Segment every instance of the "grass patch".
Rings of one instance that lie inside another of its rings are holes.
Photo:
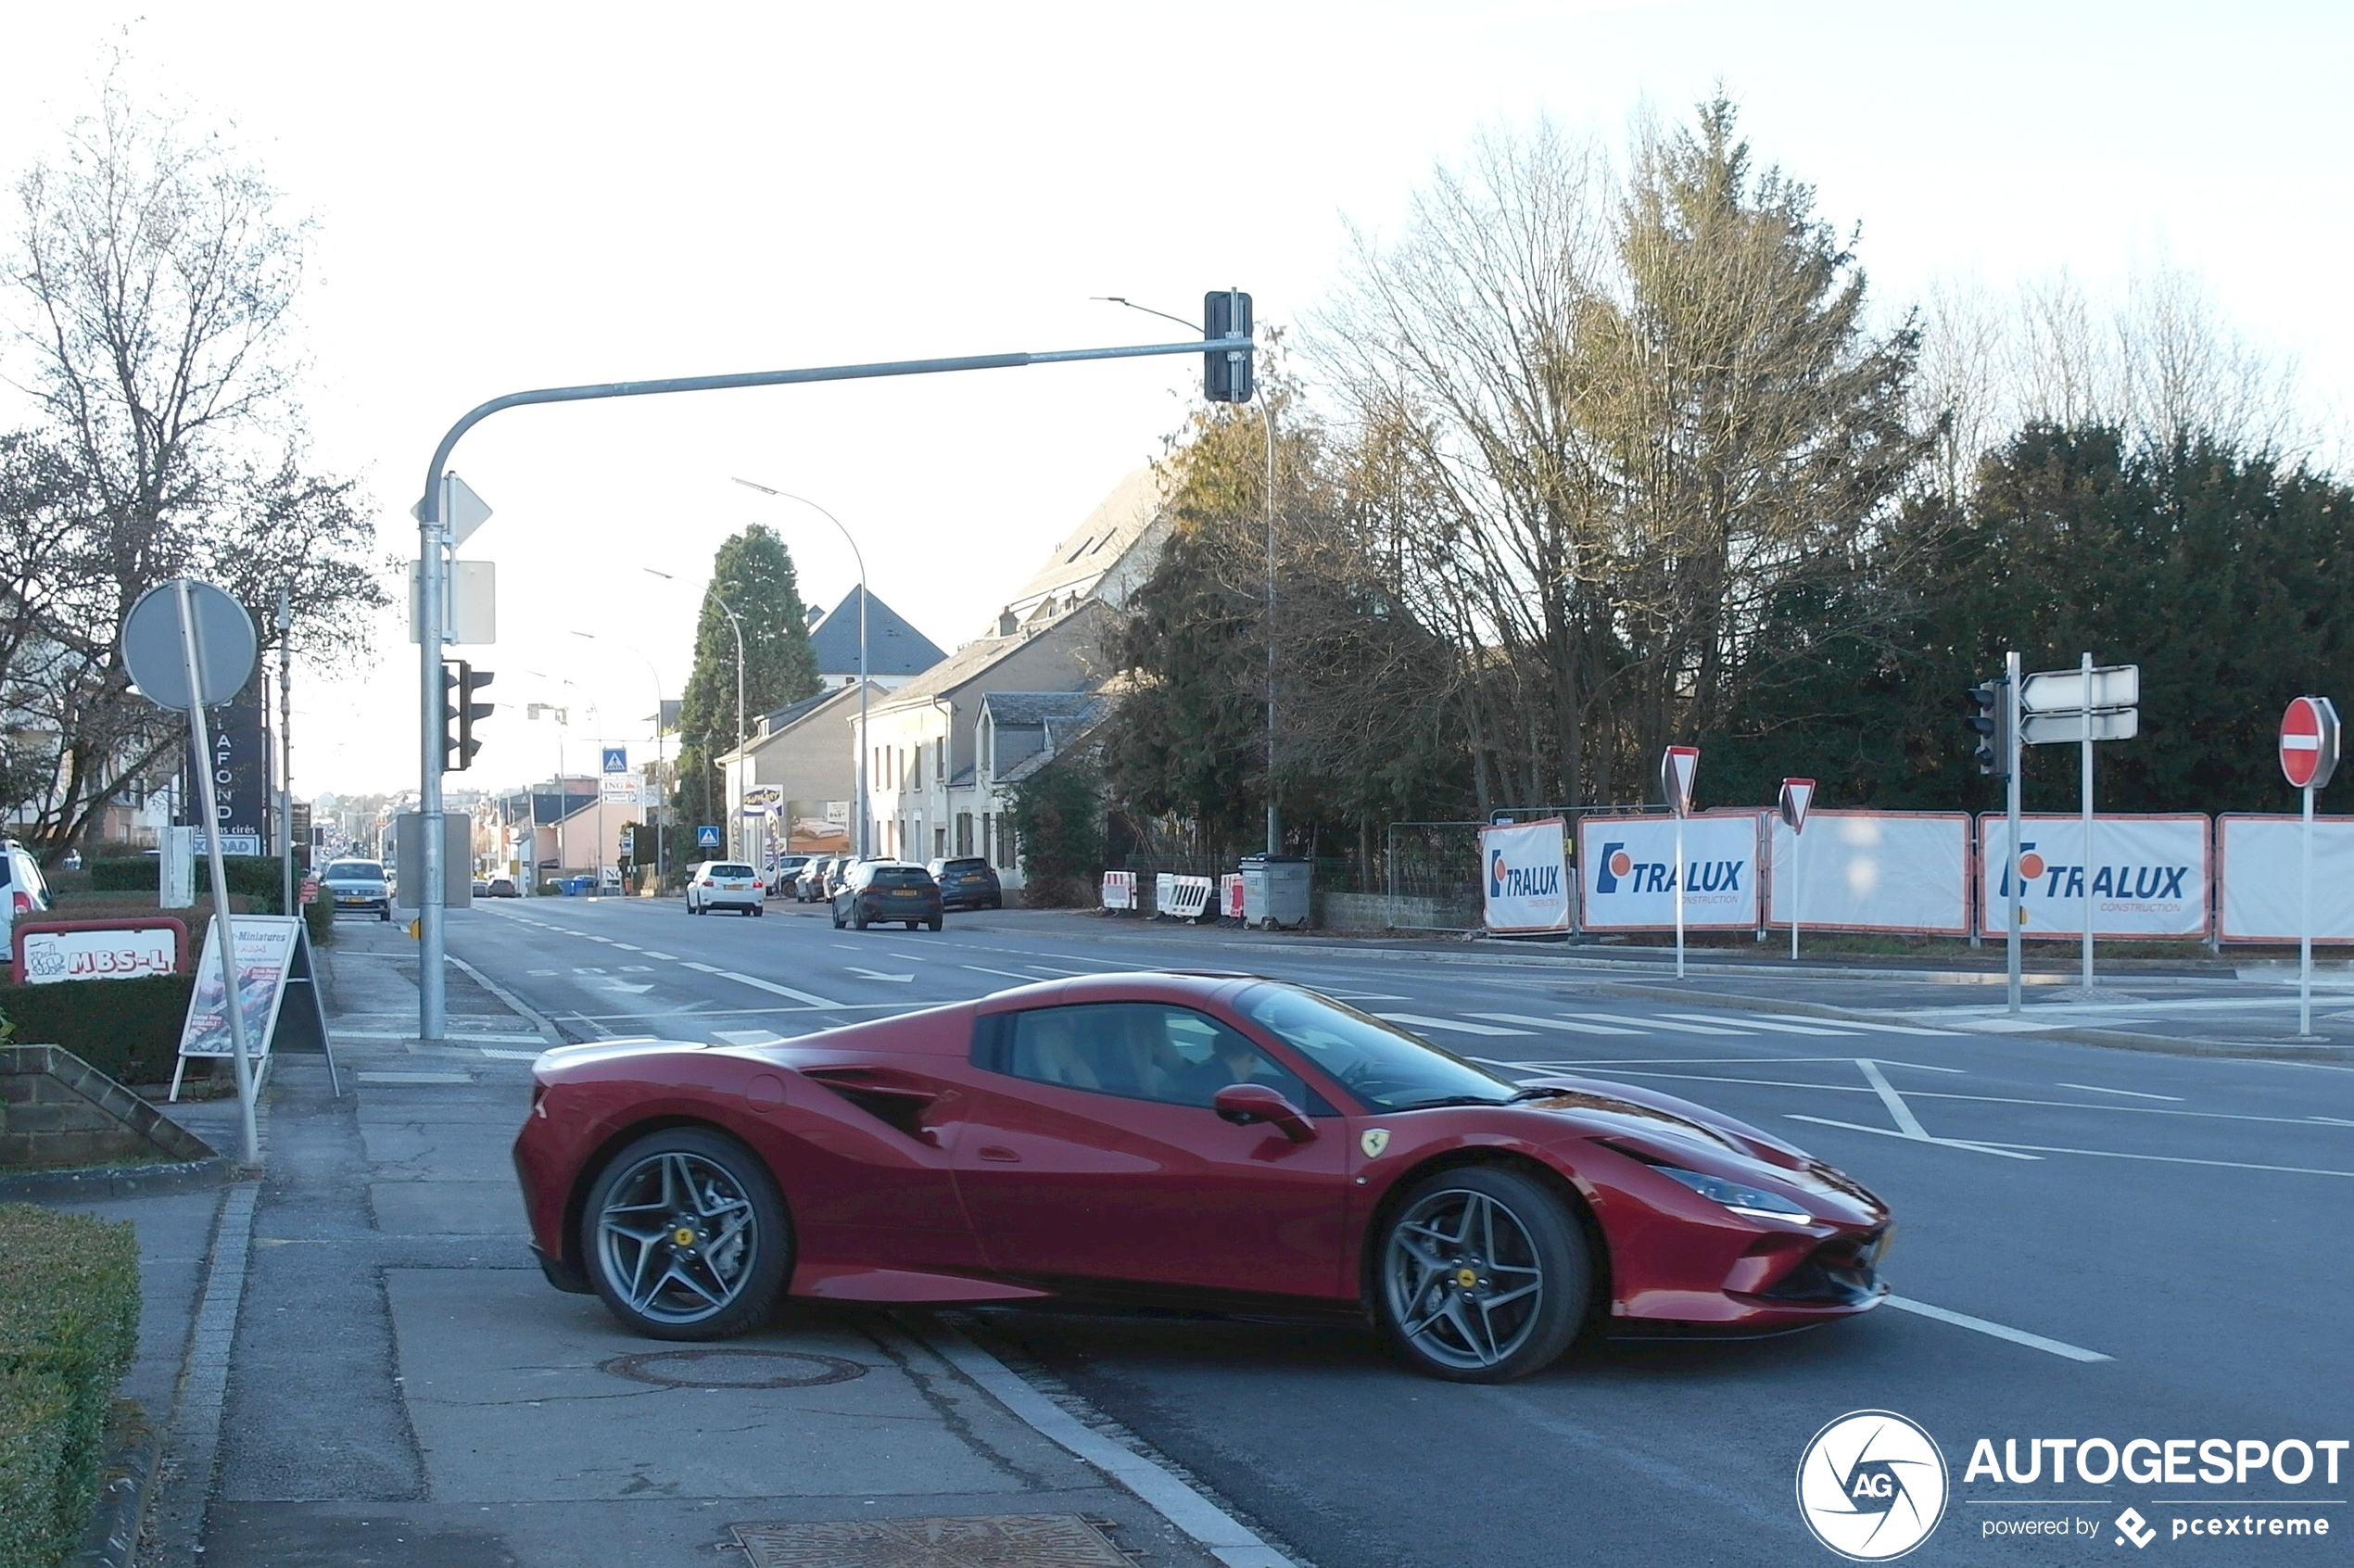
[[[114,1387],[135,1354],[140,1305],[138,1260],[133,1226],[20,1204],[0,1206],[0,1568],[52,1568],[77,1545],[98,1499],[106,1420]]]

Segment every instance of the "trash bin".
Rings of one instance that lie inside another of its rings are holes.
[[[586,896],[593,891],[596,879],[588,876],[574,876],[563,879],[561,884],[563,896],[572,897]]]
[[[1247,927],[1302,929],[1310,919],[1311,865],[1308,857],[1261,854],[1244,857],[1239,864],[1244,893],[1244,923]]]

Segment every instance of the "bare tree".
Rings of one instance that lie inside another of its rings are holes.
[[[118,74],[103,85],[96,112],[71,127],[58,154],[36,162],[18,184],[22,226],[4,275],[19,297],[15,363],[41,423],[39,434],[70,467],[81,499],[72,575],[44,582],[38,634],[11,651],[0,694],[28,727],[51,734],[52,776],[30,831],[61,854],[127,786],[171,758],[180,730],[131,694],[117,636],[139,594],[176,574],[220,580],[252,609],[266,647],[276,640],[272,605],[282,588],[295,603],[297,649],[348,653],[386,598],[366,558],[373,538],[349,482],[308,472],[303,419],[292,395],[300,367],[288,334],[310,226],[280,216],[277,193],[221,138],[133,105]]]

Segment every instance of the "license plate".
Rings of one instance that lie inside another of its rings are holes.
[[[724,891],[747,891],[748,884],[741,882],[729,882],[723,884]]]
[[[920,897],[919,890],[900,889],[892,891],[892,896],[895,898],[912,898]]]

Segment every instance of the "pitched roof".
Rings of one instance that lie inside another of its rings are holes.
[[[867,636],[868,674],[876,677],[913,677],[934,665],[944,656],[941,649],[881,600],[869,594],[867,598]],[[854,587],[839,604],[812,628],[808,638],[821,676],[853,676],[859,670],[859,601],[864,588]]]
[[[1035,726],[1049,722],[1082,718],[1099,699],[1091,691],[1025,691],[993,690],[982,697],[982,705],[1000,726]]]
[[[1043,635],[1083,635],[1084,629],[1072,613],[1065,615],[1044,626],[1006,636],[983,638],[968,643],[905,686],[891,691],[879,706],[878,712],[921,704],[970,682],[999,662],[1018,652]]]
[[[1162,499],[1159,475],[1148,466],[1125,475],[1071,535],[1060,541],[1044,566],[1007,601],[1009,609],[1023,616],[1045,599],[1074,594],[1083,597],[1123,555],[1141,539],[1161,511]]]

